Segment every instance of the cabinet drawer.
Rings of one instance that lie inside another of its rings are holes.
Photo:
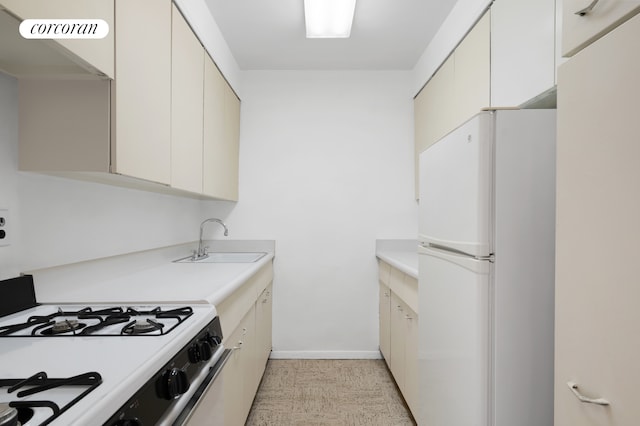
[[[230,332],[235,329],[244,316],[254,305],[256,301],[265,288],[272,282],[273,274],[272,263],[270,262],[264,266],[245,283],[241,287],[220,303],[216,305],[217,312],[221,319],[221,324],[225,341]]]
[[[391,268],[390,290],[394,293],[415,312],[418,313],[418,284],[416,279],[394,268]]]
[[[388,286],[390,285],[390,274],[391,266],[385,262],[380,260],[378,260],[379,270],[379,281]]]

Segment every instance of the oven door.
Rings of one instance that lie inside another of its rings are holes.
[[[172,424],[172,426],[195,426],[199,425],[218,426],[224,425],[224,407],[223,386],[225,378],[224,368],[232,353],[232,349],[225,349],[222,355],[210,371],[206,377],[191,397],[180,413]]]

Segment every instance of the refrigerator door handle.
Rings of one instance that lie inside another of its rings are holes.
[[[476,273],[485,274],[489,274],[491,259],[489,258],[479,258],[458,253],[437,247],[431,246],[421,246],[418,247],[418,254],[438,258],[457,265]]]
[[[605,406],[611,405],[609,401],[603,398],[591,398],[583,396],[578,390],[578,384],[574,382],[570,381],[567,384],[573,393],[581,402]]]

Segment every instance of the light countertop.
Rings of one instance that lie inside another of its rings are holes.
[[[171,303],[209,303],[215,305],[221,302],[243,284],[265,265],[273,260],[275,253],[275,241],[216,240],[207,242],[211,251],[254,252],[267,252],[265,256],[253,263],[176,263],[172,261],[188,256],[198,243],[191,243],[83,262],[27,272],[33,275],[37,302],[42,303]]]
[[[414,278],[418,279],[418,265],[417,240],[376,240],[376,257],[384,261],[397,269]]]

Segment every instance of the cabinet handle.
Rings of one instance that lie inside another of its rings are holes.
[[[601,398],[597,398],[595,399],[586,397],[581,394],[578,390],[578,384],[570,381],[567,384],[573,393],[581,402],[606,406],[610,405],[609,401],[605,399]]]
[[[580,10],[574,13],[579,16],[584,16],[590,13],[599,1],[600,0],[593,0],[588,6],[583,9]]]
[[[232,351],[234,351],[242,349],[243,341],[238,341],[238,346],[234,346],[232,349]]]
[[[405,319],[410,320],[413,318],[409,315],[407,313],[405,316]]]
[[[403,310],[401,305],[398,305],[397,307],[398,311],[401,311],[402,313]]]
[[[267,302],[268,299],[266,298],[265,297],[262,301],[263,304]]]

